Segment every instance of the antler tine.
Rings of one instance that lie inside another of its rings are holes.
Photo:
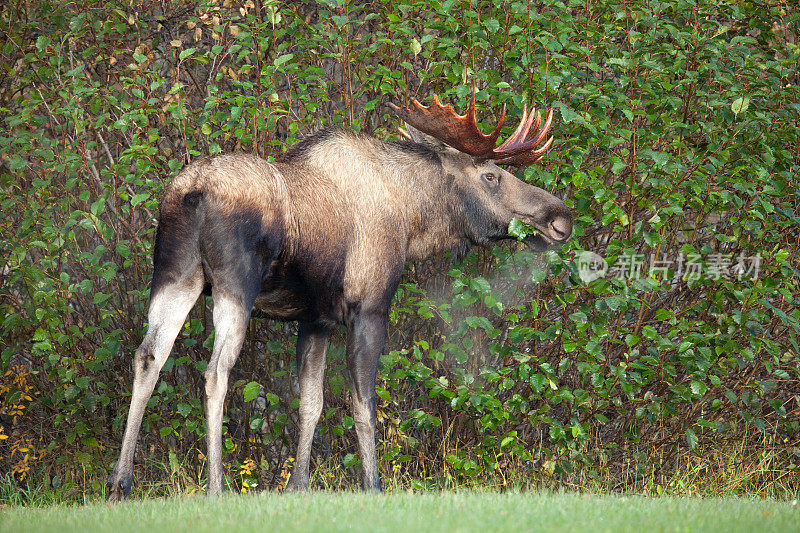
[[[552,135],[540,148],[526,152],[522,152],[512,156],[495,160],[495,164],[510,165],[521,167],[528,166],[539,161],[549,149],[553,141]]]
[[[514,132],[499,146],[495,148],[494,153],[501,153],[507,150],[507,148],[523,142],[531,128],[538,129],[540,118],[538,114],[532,112],[529,116],[527,112],[527,104],[525,104],[523,108],[523,113],[519,124]],[[533,127],[530,122],[535,118],[536,121]]]
[[[543,149],[533,150],[540,143],[551,126],[553,112],[551,108],[544,125],[540,130],[541,116],[537,113],[532,113],[528,117],[526,106],[523,111],[523,116],[519,126],[509,138],[494,150],[494,158],[497,163],[511,164],[516,161],[515,156],[520,155],[519,160],[527,161],[537,156],[536,161],[547,150]],[[533,138],[527,139],[534,133]],[[549,148],[550,142],[545,145]]]
[[[481,159],[490,159],[494,157],[495,146],[505,119],[505,105],[497,125],[491,134],[485,135],[478,130],[476,117],[475,96],[474,92],[466,115],[459,115],[450,104],[442,105],[437,95],[433,95],[433,102],[428,106],[423,105],[418,100],[412,99],[412,108],[402,108],[391,103],[389,105],[397,114],[400,118],[415,128],[462,152]]]
[[[539,131],[536,137],[529,142],[533,146],[537,146],[545,136],[549,130],[551,125],[553,116],[553,112],[552,107],[548,113],[545,123],[540,130],[539,129],[540,119],[537,113],[537,121],[534,127],[534,129]]]

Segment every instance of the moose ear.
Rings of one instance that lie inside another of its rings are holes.
[[[407,123],[405,123],[405,128],[398,128],[402,136],[409,140],[429,147],[437,151],[442,151],[446,149],[447,145],[441,141],[430,135],[426,134]]]

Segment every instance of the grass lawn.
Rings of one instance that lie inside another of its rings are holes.
[[[744,499],[711,499],[542,493],[509,494],[472,492],[374,495],[355,493],[312,492],[305,494],[264,493],[251,495],[226,495],[215,499],[199,496],[131,502],[113,506],[100,503],[85,506],[7,507],[0,509],[0,531],[6,533],[48,531],[66,532],[105,531],[120,533],[128,531],[224,531],[228,532],[281,531],[293,532],[322,531],[567,531],[571,532],[672,531],[768,532],[773,531],[800,532],[800,511],[796,502],[755,501]]]

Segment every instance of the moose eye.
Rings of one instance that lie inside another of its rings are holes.
[[[494,182],[497,178],[493,173],[489,172],[482,174],[482,178],[488,182]]]

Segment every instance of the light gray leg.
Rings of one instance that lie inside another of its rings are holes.
[[[128,498],[132,482],[134,453],[144,412],[158,378],[160,370],[168,358],[175,340],[189,312],[203,289],[203,273],[199,269],[196,274],[180,282],[165,286],[151,298],[148,314],[148,330],[142,343],[136,351],[134,361],[134,378],[132,395],[120,457],[107,483],[107,501],[114,502]]]
[[[363,472],[362,485],[364,490],[373,491],[381,491],[381,483],[377,466],[375,440],[376,377],[378,361],[386,339],[389,320],[383,312],[367,312],[361,311],[353,320],[348,329],[347,363],[352,389],[352,404],[353,414]]]
[[[286,487],[290,491],[307,490],[309,485],[309,466],[312,443],[315,429],[322,411],[323,403],[323,382],[326,354],[330,333],[328,328],[314,324],[301,323],[298,334],[296,353],[300,387],[300,426],[295,465]]]
[[[352,394],[352,405],[356,431],[358,439],[359,453],[362,464],[362,488],[366,491],[382,491],[380,477],[377,466],[375,438],[375,398],[361,398],[354,390]]]
[[[214,295],[213,315],[215,331],[215,340],[211,359],[205,373],[206,385],[206,398],[208,481],[207,491],[209,495],[222,493],[224,481],[222,463],[222,424],[224,401],[227,391],[229,374],[239,354],[245,336],[252,305],[243,304],[240,298],[223,293]]]

